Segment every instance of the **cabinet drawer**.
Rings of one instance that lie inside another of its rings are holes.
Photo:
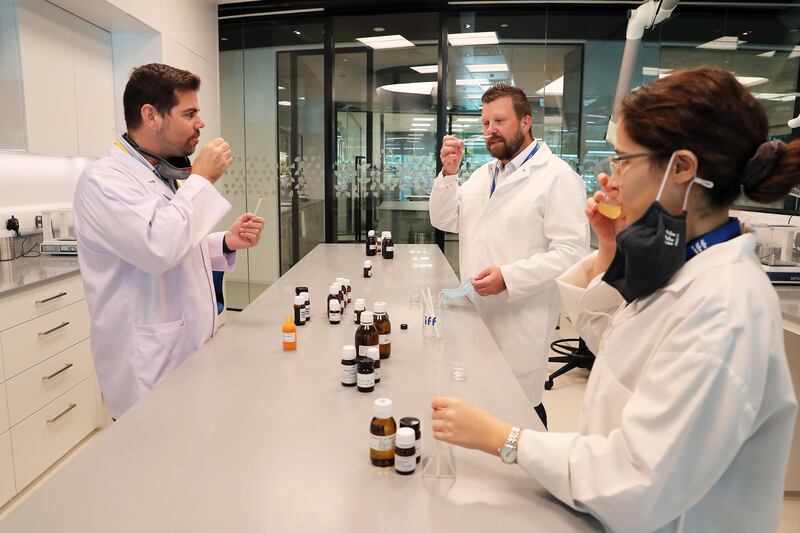
[[[6,296],[0,297],[0,331],[4,330],[81,300],[85,298],[81,277],[77,274],[69,278],[43,284]]]
[[[11,441],[10,432],[0,433],[0,505],[2,505],[12,498],[16,494]]]
[[[7,385],[4,383],[0,385],[0,433],[6,431],[10,426],[10,421],[8,413],[7,404],[7,400],[6,391]]]
[[[90,320],[85,300],[83,300],[0,333],[0,342],[3,354],[5,375],[8,379],[75,344],[89,337],[90,333]]]
[[[96,427],[98,422],[97,407],[97,396],[94,378],[88,378],[72,389],[11,429],[11,435],[16,486],[20,490],[27,486],[40,474],[54,463]]]
[[[92,375],[93,369],[90,347],[90,340],[87,339],[19,374],[5,383],[7,392],[8,410],[8,415],[11,425],[15,425],[45,405],[49,403],[77,385],[86,378]]]

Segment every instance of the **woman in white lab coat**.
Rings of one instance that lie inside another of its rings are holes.
[[[741,232],[737,219],[729,219],[728,209],[740,192],[759,203],[779,200],[800,182],[800,142],[767,141],[768,121],[762,106],[728,72],[710,67],[678,72],[633,92],[624,100],[611,177],[600,175],[607,195],[621,202],[623,216],[613,221],[597,211],[605,193],[598,192],[587,202],[586,213],[599,239],[600,248],[559,278],[559,287],[570,316],[597,357],[588,382],[577,432],[549,433],[518,429],[456,398],[436,398],[433,403],[433,432],[437,439],[499,455],[505,463],[516,463],[565,504],[595,516],[609,531],[649,531],[732,532],[775,531],[778,523],[785,473],[797,407],[784,350],[779,301],[754,252],[755,236]]]

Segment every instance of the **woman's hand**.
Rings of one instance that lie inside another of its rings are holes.
[[[513,426],[494,417],[488,413],[457,398],[449,397],[436,397],[432,403],[433,433],[435,439],[463,447],[480,450],[496,456],[505,442]]]

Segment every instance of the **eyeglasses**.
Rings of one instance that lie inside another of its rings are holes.
[[[626,165],[628,161],[638,158],[653,155],[659,153],[659,151],[648,151],[638,153],[615,156],[609,156],[599,161],[595,168],[595,177],[601,173],[605,173],[610,176],[615,173],[618,174]]]

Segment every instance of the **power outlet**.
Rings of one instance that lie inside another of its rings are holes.
[[[42,215],[39,215],[35,216],[35,227],[38,229],[42,229],[43,227],[43,222]]]

